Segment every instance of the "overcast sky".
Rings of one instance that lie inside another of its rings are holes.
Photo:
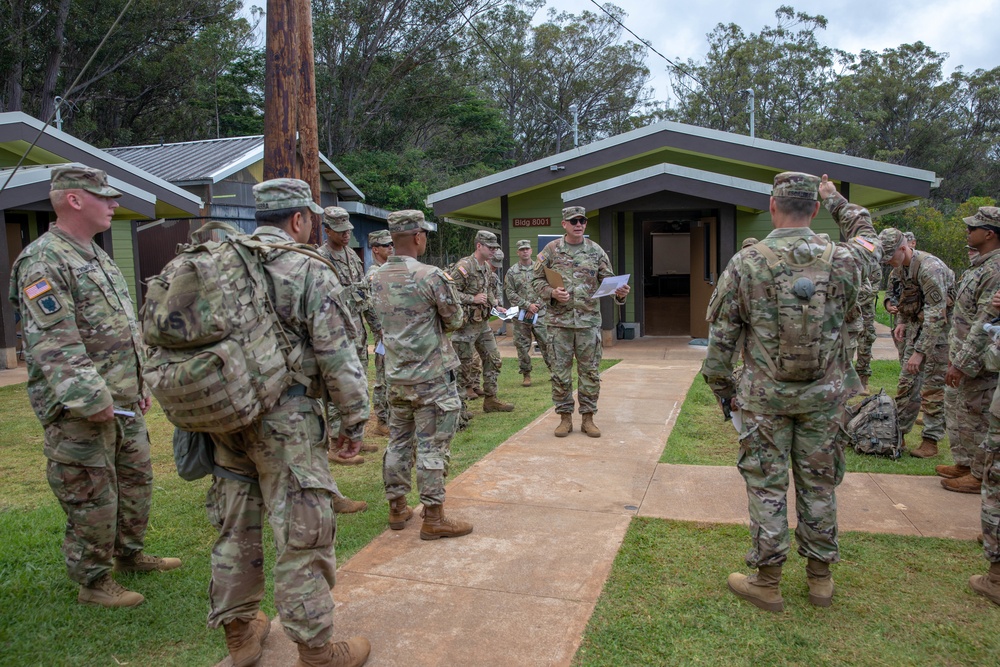
[[[1000,66],[1000,40],[997,36],[1000,23],[1000,0],[829,0],[822,2],[811,0],[774,0],[767,2],[747,0],[612,0],[627,12],[624,24],[668,58],[703,60],[707,50],[707,35],[719,23],[734,23],[742,27],[745,33],[757,33],[766,25],[776,25],[774,11],[783,4],[791,5],[797,11],[828,18],[827,28],[817,34],[821,44],[855,53],[863,49],[878,51],[921,40],[935,51],[951,54],[945,64],[948,72],[960,66],[967,72]],[[656,99],[665,100],[671,97],[665,61],[649,51],[646,63],[650,70]],[[577,14],[585,10],[600,11],[590,0],[547,0],[547,8],[536,16],[536,20],[543,20],[548,7]]]

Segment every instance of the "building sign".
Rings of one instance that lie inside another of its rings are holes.
[[[551,218],[514,218],[511,225],[516,228],[521,227],[546,227],[551,226]]]

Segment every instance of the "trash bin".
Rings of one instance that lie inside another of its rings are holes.
[[[617,327],[617,337],[621,340],[632,340],[636,338],[638,333],[638,323],[620,322]]]

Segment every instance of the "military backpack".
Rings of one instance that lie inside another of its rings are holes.
[[[859,453],[886,456],[896,460],[901,456],[903,449],[903,439],[898,427],[897,411],[894,399],[880,389],[879,393],[868,397],[855,408],[848,408],[849,420],[846,430],[851,439],[853,448]]]
[[[221,223],[208,223],[194,234],[215,230],[225,231],[223,239],[178,246],[178,255],[149,281],[142,313],[144,342],[149,346],[142,376],[172,424],[186,431],[209,433],[234,433],[247,427],[277,402],[283,392],[295,383],[310,384],[301,369],[302,346],[293,346],[279,323],[271,300],[264,265],[274,248],[302,251],[297,248],[264,243]]]

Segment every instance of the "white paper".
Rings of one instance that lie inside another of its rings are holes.
[[[120,408],[115,407],[113,410],[113,414],[115,415],[129,417],[135,417],[135,412],[133,411],[127,410]]]
[[[741,411],[737,409],[731,409],[731,419],[732,423],[738,434],[738,435],[743,436],[743,423]]]
[[[626,275],[614,276],[605,278],[597,290],[593,295],[593,298],[598,298],[614,294],[616,290],[627,284],[631,274],[624,274]]]
[[[491,311],[491,315],[495,316],[503,320],[510,320],[514,318],[517,314],[518,310],[513,308],[506,312],[503,308],[494,307]]]
[[[376,346],[374,350],[374,353],[378,355],[384,355],[385,353],[385,348],[383,342],[380,340],[378,344]]]

